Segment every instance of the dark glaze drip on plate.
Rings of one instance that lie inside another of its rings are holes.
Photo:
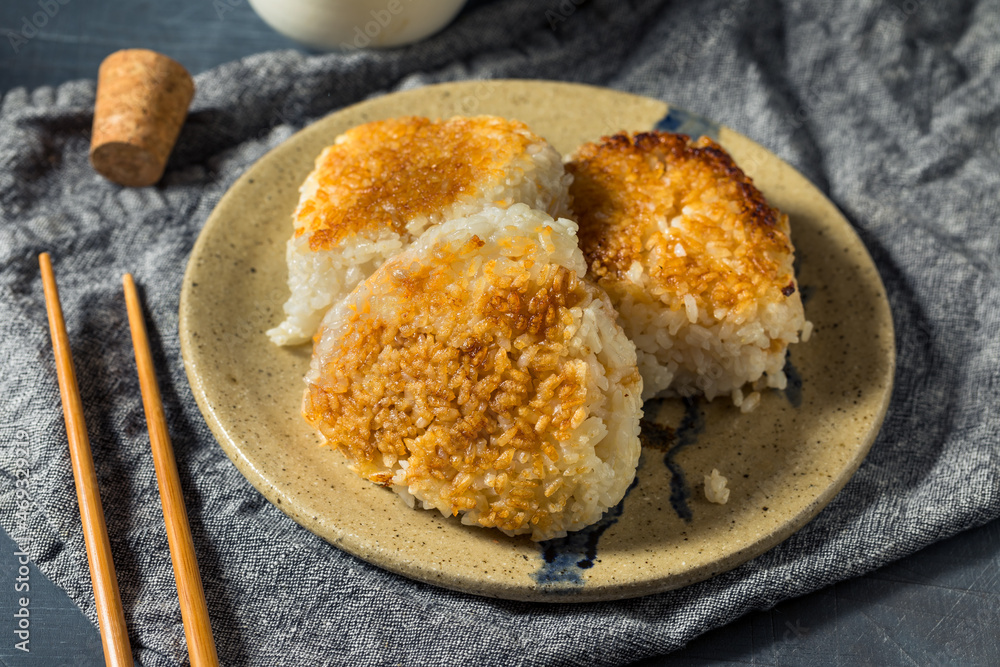
[[[536,582],[542,587],[557,585],[583,586],[582,570],[592,568],[596,560],[598,542],[605,531],[617,522],[624,510],[624,505],[629,493],[638,485],[638,474],[626,492],[620,503],[607,511],[599,521],[581,530],[570,533],[565,537],[539,542],[544,563],[533,576]],[[639,469],[643,463],[640,457]]]
[[[675,459],[681,450],[697,441],[697,436],[705,429],[705,422],[704,413],[700,410],[698,397],[686,397],[682,399],[685,407],[685,413],[680,425],[675,429],[676,444],[668,450],[664,457],[664,462],[671,474],[671,490],[670,501],[672,507],[679,517],[687,522],[692,520],[692,512],[688,504],[691,492],[683,470]]]
[[[787,379],[787,383],[784,394],[789,403],[795,408],[801,407],[802,403],[802,395],[803,379],[792,361],[790,350],[786,355],[786,360],[783,371]]]
[[[696,140],[701,136],[707,136],[714,140],[718,140],[719,130],[719,125],[711,121],[681,109],[671,108],[665,117],[654,126],[654,130],[685,134]]]

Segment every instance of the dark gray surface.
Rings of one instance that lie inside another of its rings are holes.
[[[671,654],[671,663],[695,665],[736,664],[770,665],[857,664],[883,665],[908,664],[1000,665],[996,637],[1000,621],[1000,529],[995,522],[948,540],[870,574],[832,586],[799,599],[782,602],[770,611],[756,612],[692,641],[687,648]],[[210,0],[167,3],[118,3],[71,0],[49,20],[44,28],[15,53],[6,39],[0,45],[0,92],[16,86],[52,85],[73,78],[93,78],[101,58],[120,47],[141,46],[171,54],[195,72],[236,57],[271,48],[288,48],[290,43],[264,26],[243,2],[221,16]],[[40,642],[49,618],[52,627],[77,628],[81,617],[74,617],[75,606],[69,600],[42,606],[37,612]],[[19,29],[22,19],[40,11],[36,2],[9,0],[0,7],[0,30]],[[100,664],[96,632],[92,630],[87,645],[66,654],[65,662],[48,661],[37,664]],[[0,564],[3,581],[10,581],[9,557]],[[2,647],[0,658],[11,664],[30,664],[5,655]],[[921,58],[921,45],[916,37],[912,58]],[[886,12],[904,11],[908,6],[887,5]],[[681,53],[698,55],[694,45]],[[661,660],[653,659],[643,664],[659,664]],[[0,537],[0,548],[8,549]]]
[[[38,87],[80,78],[95,78],[99,63],[111,52],[124,48],[152,48],[177,60],[194,74],[224,62],[265,50],[295,47],[294,43],[271,30],[259,19],[244,0],[189,0],[168,2],[96,0],[69,0],[32,39],[14,49],[8,34],[9,29],[20,32],[26,19],[30,21],[40,10],[37,0],[5,0],[0,5],[0,90],[5,91],[15,86]]]
[[[0,627],[0,664],[30,667],[56,667],[64,665],[76,665],[82,667],[97,667],[104,664],[100,637],[96,629],[73,602],[26,558],[19,555],[20,549],[4,529],[0,528],[0,606],[3,620]],[[27,627],[23,629],[18,625],[22,619],[27,619]],[[14,632],[26,632],[18,637]]]

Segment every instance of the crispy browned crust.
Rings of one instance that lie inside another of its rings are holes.
[[[400,307],[373,312],[368,299],[354,306],[354,314],[334,353],[323,360],[322,379],[307,388],[302,412],[309,423],[322,432],[328,444],[344,453],[358,472],[370,480],[388,486],[394,474],[385,470],[400,458],[408,460],[407,483],[434,478],[447,484],[441,495],[454,514],[476,507],[479,492],[469,485],[481,475],[499,496],[479,522],[513,532],[529,525],[545,531],[564,506],[550,496],[563,481],[546,478],[546,460],[556,461],[559,446],[586,417],[587,375],[583,362],[567,360],[565,344],[574,321],[569,309],[594,296],[596,290],[561,265],[544,265],[537,280],[525,273],[494,275],[491,262],[482,269],[489,286],[484,291],[474,287],[475,277],[459,277],[445,268],[460,257],[469,256],[483,243],[475,236],[460,250],[438,247],[433,263],[392,262],[370,278],[377,293],[395,293]],[[425,313],[454,313],[443,328],[427,329]],[[512,468],[515,456],[528,467]],[[509,350],[499,344],[500,339],[513,342]]]
[[[321,155],[316,164],[318,187],[314,196],[302,202],[296,212],[297,224],[296,235],[309,234],[309,246],[314,251],[335,246],[348,234],[366,229],[390,229],[401,235],[407,222],[421,216],[430,216],[453,204],[460,197],[487,191],[491,184],[502,182],[505,166],[536,138],[523,123],[491,117],[455,118],[444,121],[434,121],[419,117],[404,117],[371,122],[351,129]]]
[[[789,296],[795,283],[787,261],[792,250],[787,217],[772,206],[722,147],[705,136],[693,142],[687,136],[662,132],[645,132],[633,134],[619,134],[582,146],[566,166],[574,178],[571,190],[574,211],[580,224],[580,244],[589,266],[589,274],[615,297],[635,289],[626,276],[635,261],[640,263],[649,279],[645,289],[673,307],[680,307],[676,297],[691,293],[703,307],[733,310],[777,291]],[[680,217],[683,229],[663,230]],[[679,242],[683,248],[683,255],[676,250]]]

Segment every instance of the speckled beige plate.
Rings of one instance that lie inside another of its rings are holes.
[[[180,331],[184,359],[194,395],[221,446],[248,480],[291,518],[350,553],[399,574],[454,589],[503,598],[571,602],[625,598],[680,587],[726,571],[780,543],[816,515],[846,483],[869,450],[886,411],[894,372],[894,335],[884,289],[867,251],[842,215],[811,183],[768,151],[735,132],[653,100],[591,87],[546,82],[488,81],[433,86],[377,98],[333,114],[303,130],[263,158],[235,183],[210,217],[192,253],[181,294]],[[442,117],[488,113],[521,119],[566,154],[583,142],[620,130],[667,129],[715,135],[773,203],[790,215],[807,315],[816,327],[810,342],[792,346],[789,371],[795,379],[789,391],[767,393],[756,411],[745,416],[723,399],[712,403],[671,401],[646,403],[647,417],[676,431],[646,425],[647,442],[636,481],[625,500],[596,526],[561,540],[541,544],[458,523],[435,512],[409,509],[395,494],[357,478],[334,452],[320,446],[298,413],[310,348],[279,349],[263,333],[279,322],[287,295],[285,251],[298,189],[319,151],[343,131],[362,122],[410,113]],[[713,505],[704,500],[702,477],[714,467],[730,480],[731,496],[728,505]]]

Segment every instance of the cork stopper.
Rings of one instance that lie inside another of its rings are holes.
[[[194,92],[194,84],[190,75],[182,65],[163,55],[146,49],[127,49],[110,54],[100,65],[90,155],[90,160],[95,170],[113,182],[129,187],[141,187],[154,184],[161,178],[168,158],[178,136]]]

